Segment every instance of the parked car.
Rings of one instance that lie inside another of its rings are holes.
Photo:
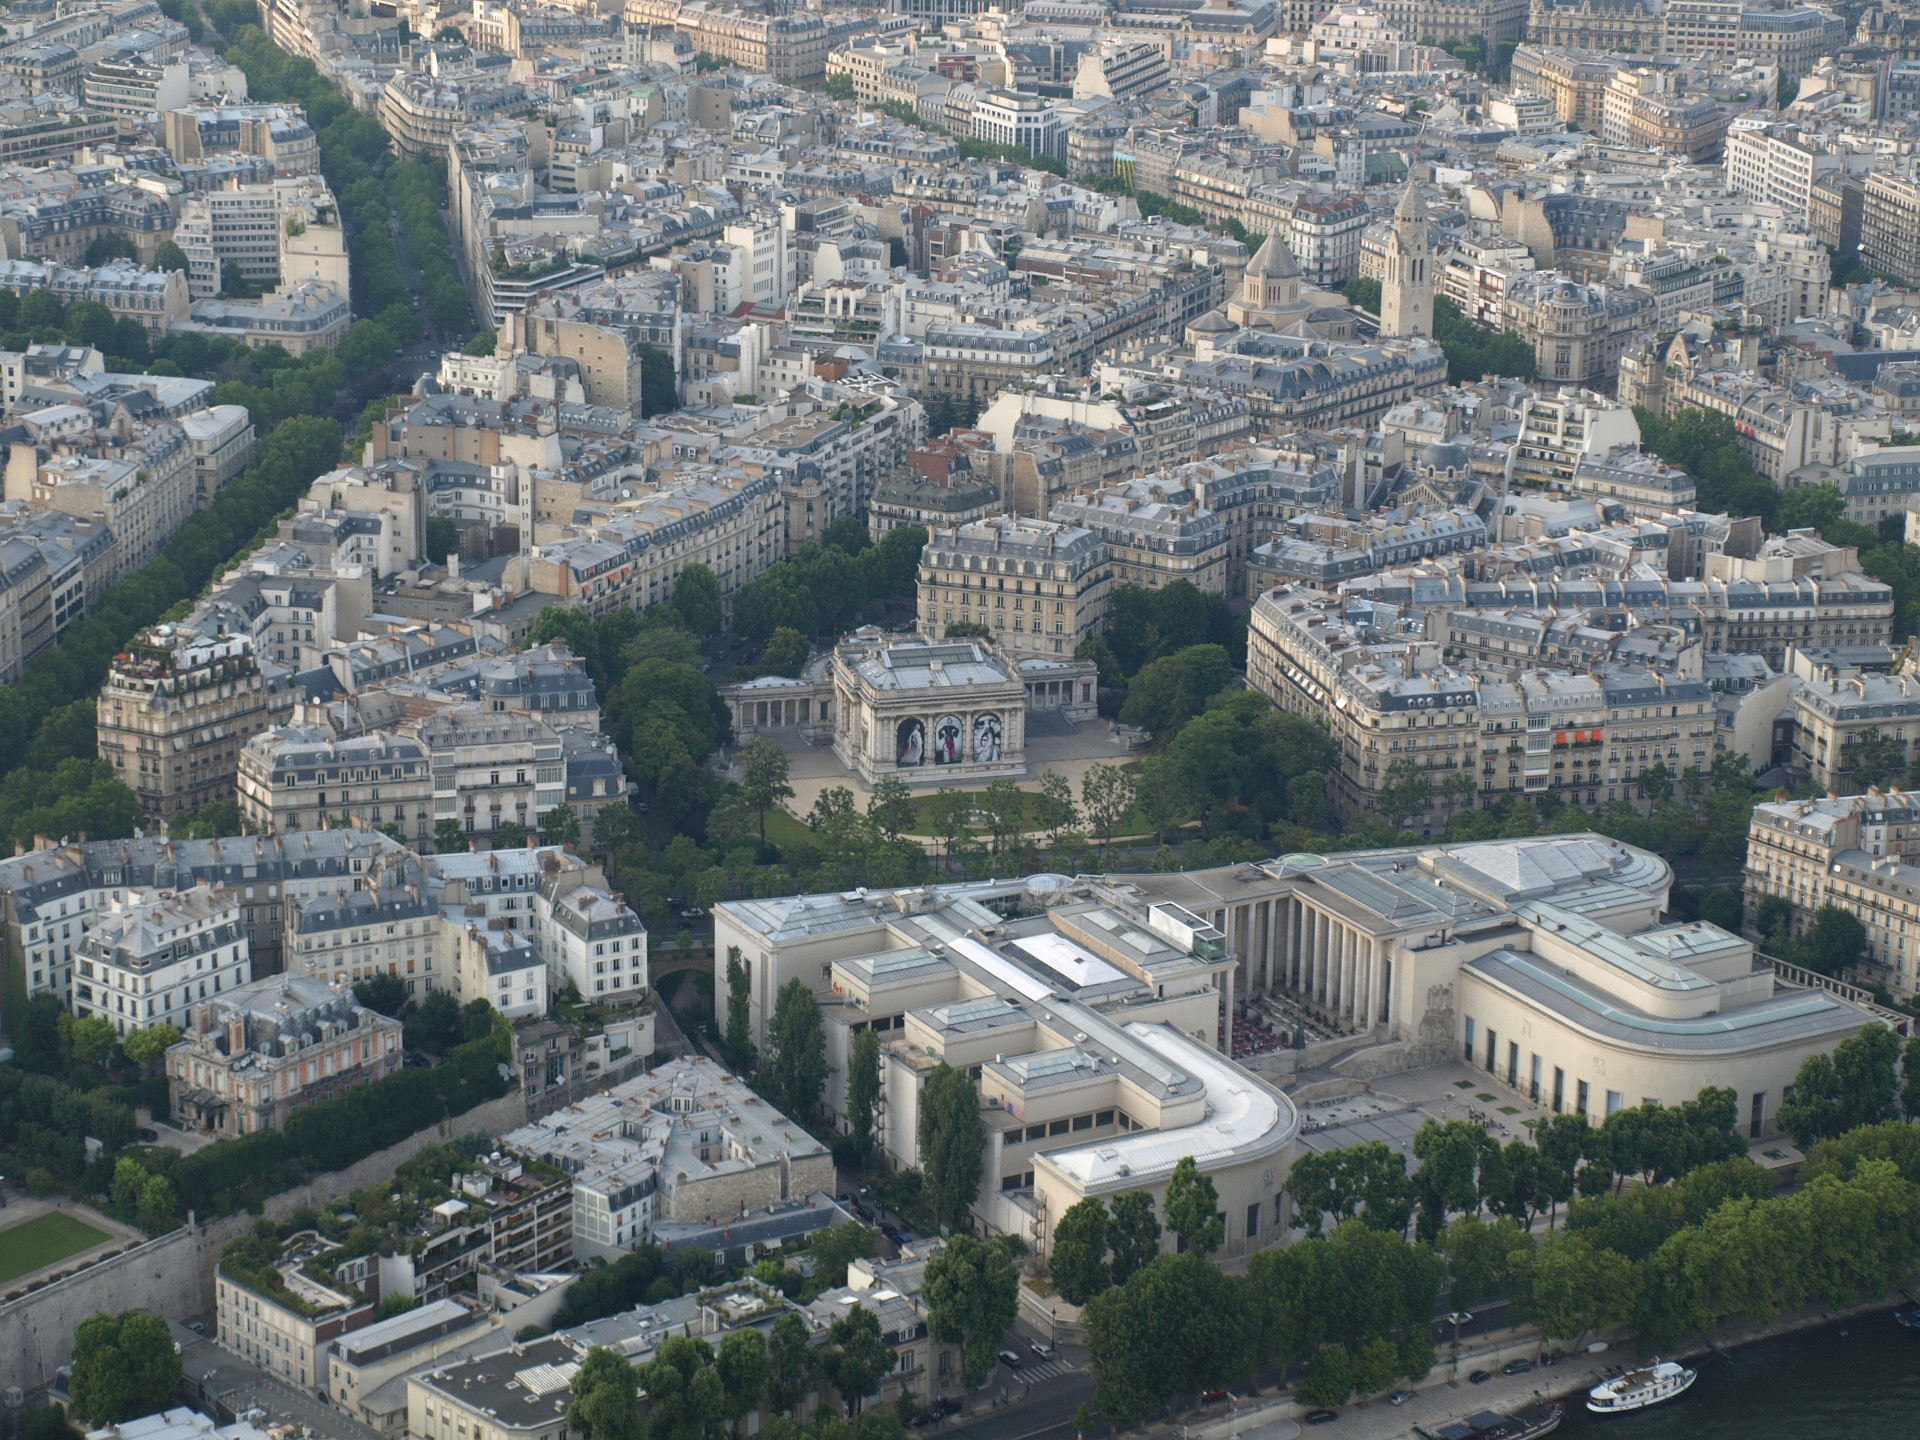
[[[1483,1370],[1474,1370],[1469,1377],[1470,1383],[1477,1385],[1486,1383],[1493,1378],[1491,1372]]]
[[[1389,1398],[1389,1403],[1396,1407],[1402,1406],[1413,1398],[1413,1391],[1401,1390],[1393,1393]]]
[[[1003,1348],[998,1353],[999,1360],[1010,1369],[1020,1369],[1023,1363],[1019,1354],[1011,1348]]]
[[[1202,1404],[1218,1404],[1228,1399],[1228,1391],[1222,1388],[1203,1391],[1200,1398]]]
[[[1502,1366],[1502,1374],[1509,1376],[1515,1376],[1529,1372],[1533,1367],[1533,1362],[1523,1358],[1519,1358],[1508,1362]]]
[[[139,1140],[148,1144],[153,1144],[159,1142],[159,1136],[157,1131],[150,1127],[140,1127],[137,1133]]]
[[[1318,1426],[1332,1423],[1338,1419],[1338,1412],[1330,1409],[1316,1409],[1307,1413],[1304,1418],[1305,1422],[1309,1425]]]

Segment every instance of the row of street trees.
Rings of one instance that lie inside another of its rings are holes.
[[[895,1361],[872,1310],[856,1304],[830,1325],[823,1346],[811,1347],[808,1329],[797,1313],[783,1312],[766,1333],[749,1326],[725,1334],[718,1349],[700,1338],[677,1334],[661,1341],[646,1364],[636,1367],[617,1351],[595,1346],[584,1358],[572,1384],[569,1426],[588,1440],[720,1440],[754,1411],[766,1411],[787,1435],[798,1433],[791,1418],[822,1383],[832,1387],[856,1417],[852,1425],[816,1426],[805,1433],[820,1440],[844,1435],[853,1440],[899,1440],[903,1428],[896,1414],[859,1415],[866,1399],[876,1394]]]
[[[1773,1174],[1748,1160],[1733,1129],[1733,1092],[1709,1090],[1681,1107],[1640,1106],[1592,1127],[1581,1116],[1554,1116],[1529,1143],[1495,1144],[1478,1124],[1428,1124],[1414,1142],[1417,1169],[1380,1143],[1296,1159],[1287,1187],[1307,1237],[1254,1255],[1243,1278],[1205,1264],[1206,1238],[1190,1232],[1212,1214],[1211,1197],[1177,1171],[1165,1202],[1169,1226],[1182,1234],[1180,1253],[1159,1255],[1159,1221],[1145,1192],[1077,1203],[1060,1218],[1050,1256],[1051,1279],[1063,1299],[1084,1306],[1104,1417],[1129,1426],[1183,1394],[1233,1383],[1268,1365],[1303,1366],[1295,1395],[1305,1405],[1336,1405],[1424,1375],[1434,1361],[1433,1323],[1443,1292],[1457,1309],[1505,1296],[1552,1341],[1579,1341],[1593,1332],[1631,1325],[1648,1348],[1670,1347],[1739,1317],[1759,1323],[1804,1304],[1845,1305],[1900,1281],[1920,1259],[1920,1127],[1893,1118],[1892,1066],[1887,1039],[1870,1032],[1833,1067],[1852,1078],[1849,1105],[1829,1125],[1871,1118],[1811,1144],[1798,1190],[1778,1192]],[[1530,1228],[1540,1214],[1551,1218],[1544,1234]]]

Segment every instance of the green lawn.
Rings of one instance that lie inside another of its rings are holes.
[[[766,815],[766,832],[768,841],[783,847],[810,840],[812,833],[804,823],[782,809],[775,807]]]
[[[49,1212],[29,1221],[0,1230],[0,1285],[109,1240],[111,1236],[99,1229],[62,1212]]]

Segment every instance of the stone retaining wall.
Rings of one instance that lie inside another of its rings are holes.
[[[70,1357],[73,1335],[82,1321],[99,1312],[139,1308],[180,1321],[213,1308],[212,1270],[222,1248],[253,1225],[255,1217],[245,1212],[200,1223],[192,1215],[185,1226],[91,1265],[0,1307],[0,1389],[16,1384],[31,1394],[47,1386]],[[263,1208],[268,1216],[282,1220],[304,1205],[319,1206],[391,1177],[395,1168],[427,1145],[477,1131],[497,1135],[527,1122],[526,1097],[517,1090],[416,1134],[341,1171],[318,1174],[306,1184],[270,1197]]]

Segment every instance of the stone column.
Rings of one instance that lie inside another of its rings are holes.
[[[1336,1019],[1343,1017],[1349,1012],[1352,1002],[1352,949],[1354,937],[1353,930],[1342,921],[1338,928],[1338,966],[1337,977],[1338,989],[1334,1009]]]
[[[1296,923],[1296,942],[1298,979],[1297,984],[1298,997],[1303,1000],[1311,1000],[1314,976],[1313,974],[1311,945],[1312,937],[1312,910],[1303,904],[1299,908]]]
[[[1232,1025],[1235,1012],[1236,980],[1236,969],[1230,969],[1225,973],[1223,998],[1224,1010],[1224,1029],[1215,1036],[1208,1039],[1218,1042],[1224,1040],[1219,1049],[1231,1059],[1232,1053]]]
[[[1304,908],[1296,898],[1289,897],[1286,903],[1285,922],[1287,939],[1288,987],[1296,999],[1303,990],[1304,978],[1302,963],[1302,931]]]
[[[1365,981],[1365,962],[1364,953],[1366,940],[1355,930],[1350,951],[1350,962],[1353,985],[1353,993],[1350,1009],[1355,1027],[1364,1031]]]
[[[1331,986],[1328,917],[1316,909],[1313,913],[1312,952],[1315,969],[1315,981],[1313,992],[1317,1004],[1324,1008],[1330,1002]]]

